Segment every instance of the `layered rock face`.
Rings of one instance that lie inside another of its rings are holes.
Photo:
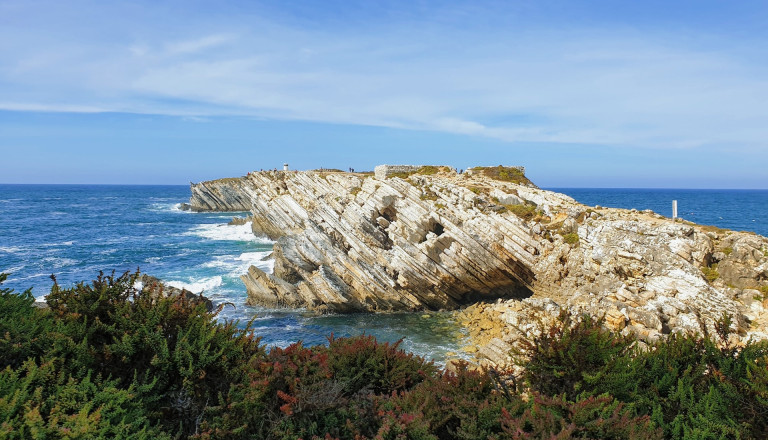
[[[439,309],[454,309],[477,301],[501,299],[490,316],[508,329],[494,344],[513,337],[513,326],[526,319],[526,310],[573,308],[607,316],[610,325],[650,340],[673,331],[698,331],[727,312],[741,336],[767,336],[761,332],[766,319],[763,299],[768,291],[768,238],[672,221],[654,213],[587,207],[564,195],[538,189],[523,178],[522,184],[512,183],[504,170],[458,174],[450,168],[424,167],[424,172],[381,179],[362,174],[277,171],[252,173],[245,177],[193,184],[190,205],[195,210],[250,210],[254,233],[274,239],[274,274],[267,274],[253,266],[243,277],[251,303],[339,312]]]
[[[191,189],[192,195],[189,204],[183,204],[182,209],[190,210],[200,212],[206,211],[229,212],[235,212],[250,211],[251,199],[254,194],[249,190],[250,186],[245,179],[235,178],[226,178],[213,181],[191,184]]]

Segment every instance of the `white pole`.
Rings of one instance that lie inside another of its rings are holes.
[[[678,216],[678,207],[677,200],[673,200],[672,203],[672,208],[673,214],[672,216],[673,220],[676,220]]]

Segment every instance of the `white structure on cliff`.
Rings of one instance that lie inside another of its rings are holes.
[[[414,172],[418,170],[423,166],[419,165],[387,165],[385,164],[376,166],[374,170],[375,177],[378,179],[385,179],[390,176],[397,173],[409,173]]]

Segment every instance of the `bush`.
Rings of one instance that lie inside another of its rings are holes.
[[[768,432],[765,415],[768,410],[768,342],[749,343],[742,348],[718,348],[716,343],[710,339],[691,335],[685,336],[673,335],[665,341],[654,344],[648,352],[637,354],[633,364],[633,379],[637,384],[636,390],[629,398],[639,410],[652,415],[653,421],[664,429],[666,438],[765,438]]]
[[[473,167],[474,172],[478,172],[487,177],[496,180],[510,182],[522,185],[533,185],[533,183],[526,177],[522,171],[514,167],[505,167],[500,165],[496,167]]]
[[[524,204],[504,205],[504,206],[508,211],[525,220],[530,220],[537,216],[537,205],[528,202]]]
[[[50,344],[47,338],[53,327],[53,321],[48,312],[34,308],[33,304],[35,300],[30,289],[18,294],[10,289],[0,288],[0,367],[19,368],[24,361],[31,357],[38,358],[43,354]],[[8,274],[0,273],[0,286],[7,278]]]
[[[49,373],[57,379],[56,386],[88,387],[109,377],[108,386],[126,391],[140,403],[141,413],[152,427],[158,427],[173,436],[192,434],[200,424],[200,415],[236,382],[242,381],[249,358],[264,356],[264,350],[248,331],[238,330],[232,323],[220,324],[215,321],[215,315],[208,313],[203,300],[182,296],[170,298],[138,291],[134,287],[139,274],[126,273],[119,277],[99,275],[91,284],[82,283],[64,290],[55,282],[47,299],[50,311],[27,307],[25,311],[19,304],[30,304],[29,296],[24,294],[14,299],[11,292],[4,292],[0,309],[12,308],[23,318],[16,322],[2,322],[16,350],[4,352],[2,368],[22,379],[30,377],[30,363],[23,372],[16,368],[22,356],[36,365],[54,369]],[[60,396],[53,388],[50,406],[57,407]],[[11,336],[30,328],[36,322],[28,338]],[[40,412],[41,424],[51,423],[44,412]]]
[[[373,337],[329,338],[328,346],[305,347],[300,343],[266,352],[248,329],[241,330],[231,323],[219,323],[200,297],[182,295],[172,298],[133,288],[137,274],[99,275],[95,281],[64,290],[55,283],[48,298],[50,310],[34,308],[29,290],[19,294],[0,288],[0,438],[31,438],[356,439],[464,439],[593,438],[629,439],[682,438],[768,438],[768,341],[737,347],[726,344],[730,322],[725,318],[715,323],[719,344],[707,337],[673,335],[643,351],[634,349],[634,339],[604,330],[602,319],[564,314],[514,354],[523,369],[519,378],[507,372],[473,369],[463,362],[449,372],[401,350],[398,344],[379,344]]]
[[[596,319],[588,315],[576,317],[567,312],[561,312],[557,320],[547,327],[540,330],[540,334],[532,340],[524,340],[514,355],[525,367],[523,378],[530,389],[542,394],[552,396],[562,395],[572,400],[581,395],[590,396],[606,393],[626,395],[630,384],[626,383],[634,339],[629,336],[621,336],[603,328],[604,318]]]
[[[649,416],[653,427],[662,428],[665,438],[677,439],[698,438],[766,438],[768,434],[768,420],[765,416],[768,411],[768,341],[750,342],[743,347],[733,347],[727,344],[729,320],[724,318],[715,323],[721,347],[712,338],[695,335],[673,335],[650,346],[649,350],[634,350],[632,338],[620,336],[603,328],[603,320],[585,316],[577,320],[565,312],[538,337],[523,343],[523,349],[515,353],[524,368],[522,376],[528,389],[544,396],[560,396],[568,402],[609,396],[624,404],[638,417]]]
[[[510,402],[505,394],[497,393],[497,383],[487,371],[471,370],[466,363],[459,363],[454,372],[446,371],[430,377],[410,391],[401,392],[388,398],[382,405],[382,409],[387,411],[388,419],[392,421],[391,425],[384,424],[382,429],[391,431],[395,426],[403,432],[420,431],[425,427],[431,435],[423,438],[449,439],[486,439],[490,434],[500,432],[502,409],[504,405],[521,405],[522,401],[515,396],[508,396],[515,400]],[[396,423],[398,414],[402,418],[404,414],[416,421],[406,425]]]
[[[538,439],[542,438],[563,439],[579,438],[592,439],[663,439],[662,431],[655,427],[648,416],[637,416],[631,408],[607,396],[583,398],[573,402],[561,397],[552,397],[536,394],[531,404],[525,407],[521,413],[514,415],[504,409],[501,419],[502,435],[490,438],[509,439]]]
[[[428,165],[427,166],[423,166],[419,168],[416,172],[417,174],[426,175],[432,175],[436,174],[440,171],[440,167]]]
[[[562,236],[564,240],[564,242],[570,245],[578,244],[580,240],[580,239],[577,233],[565,233],[567,234],[562,234]]]
[[[717,269],[717,264],[713,264],[710,266],[705,266],[701,269],[704,276],[707,281],[711,283],[720,277],[720,275]]]
[[[0,437],[7,439],[52,438],[111,438],[142,439],[148,438],[171,439],[170,435],[151,423],[142,407],[142,402],[135,398],[136,392],[134,387],[121,388],[117,380],[104,380],[100,377],[94,378],[90,372],[79,378],[61,373],[62,367],[60,359],[46,360],[39,364],[30,358],[19,368],[14,370],[8,367],[0,373]]]

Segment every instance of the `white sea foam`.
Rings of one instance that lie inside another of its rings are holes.
[[[49,248],[49,247],[68,246],[72,246],[74,242],[75,241],[64,241],[66,242],[54,243],[49,243],[41,244],[40,247]]]
[[[177,288],[189,290],[190,292],[199,293],[213,289],[222,285],[223,280],[221,276],[214,276],[207,278],[193,278],[188,281],[189,282],[172,280],[167,282],[166,284]]]
[[[4,273],[11,274],[17,273],[26,267],[23,265],[19,265],[21,266],[14,266],[5,268],[1,266],[0,267],[0,273]]]
[[[253,234],[250,221],[242,225],[210,224],[199,225],[193,228],[183,235],[193,235],[212,240],[223,240],[236,241],[253,242],[267,244],[272,244],[273,242],[265,238],[257,237]]]
[[[270,254],[270,251],[263,252],[249,252],[243,253],[235,259],[241,264],[238,267],[238,271],[242,271],[244,273],[252,265],[261,269],[268,273],[272,273],[274,266],[274,259],[263,260],[264,258]]]
[[[251,265],[258,267],[268,273],[272,272],[274,265],[274,259],[264,260],[264,258],[270,254],[270,251],[262,251],[260,252],[247,252],[243,253],[238,256],[216,256],[212,261],[202,264],[202,267],[219,269],[226,272],[229,276],[238,277],[246,272]]]
[[[166,212],[185,213],[189,213],[192,211],[185,211],[180,208],[182,203],[174,202],[166,202],[164,203],[156,202],[150,204],[148,210],[156,212]],[[161,198],[157,200],[162,200]]]
[[[12,254],[17,253],[22,251],[23,249],[19,247],[13,246],[6,247],[0,246],[0,253],[5,253]]]
[[[55,268],[59,268],[76,265],[78,262],[75,260],[70,258],[56,257],[46,257],[42,259],[42,263],[47,263],[51,264]]]

